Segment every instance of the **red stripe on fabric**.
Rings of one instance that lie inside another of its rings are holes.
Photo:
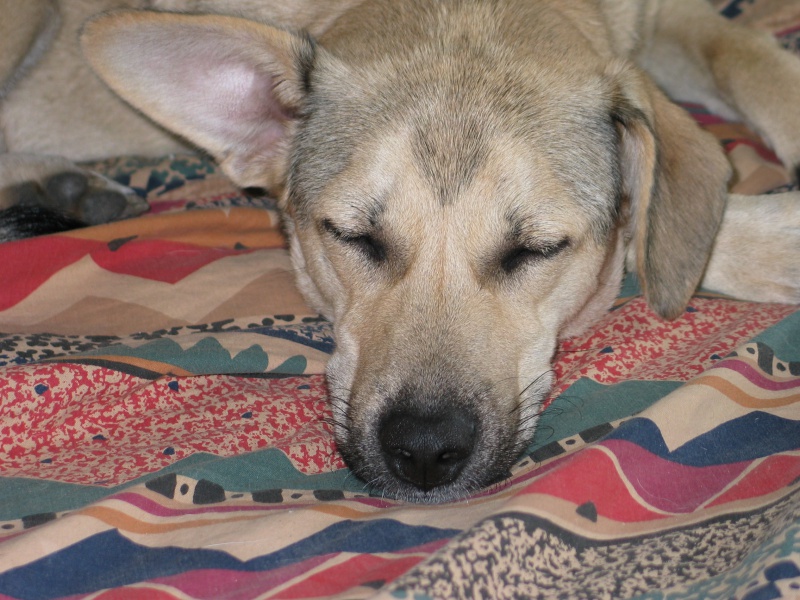
[[[735,139],[725,144],[725,150],[729,153],[737,147],[742,145],[750,147],[755,150],[758,155],[764,160],[778,165],[782,165],[780,159],[770,150],[766,147],[753,141],[745,139]]]
[[[791,35],[797,32],[800,32],[800,24],[787,28],[778,31],[773,34],[777,37],[782,37],[786,36]]]
[[[67,266],[76,262],[93,251],[106,245],[100,242],[56,235],[35,238],[0,244],[0,307],[0,311],[10,308],[23,300],[55,274]]]
[[[312,558],[280,568],[264,571],[246,571],[215,569],[193,570],[167,577],[155,579],[151,583],[169,586],[199,600],[212,600],[223,597],[227,600],[245,600],[256,597],[309,571],[330,559],[329,555]]]
[[[649,509],[632,496],[630,491],[622,480],[618,470],[609,457],[597,449],[587,448],[566,460],[556,469],[527,486],[520,494],[545,494],[571,502],[578,506],[590,503],[594,504],[598,515],[619,522],[637,522],[663,519],[667,517]]]
[[[761,463],[728,490],[713,501],[707,506],[711,507],[737,501],[765,495],[786,487],[800,477],[800,456],[790,456],[778,455],[765,458]]]
[[[346,592],[354,587],[375,582],[387,583],[402,575],[422,561],[424,557],[420,556],[403,557],[393,558],[362,554],[318,572],[294,586],[284,590],[277,596],[283,599],[293,599],[329,596]]]
[[[92,253],[93,260],[102,268],[111,272],[174,284],[207,265],[225,257],[251,252],[250,250],[237,250],[226,248],[217,248],[201,247],[165,240],[133,240],[112,251],[106,247]]]

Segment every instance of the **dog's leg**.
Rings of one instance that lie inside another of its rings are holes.
[[[94,172],[79,167],[63,157],[7,153],[0,155],[0,242],[83,225],[94,225],[139,214],[147,210],[147,204],[130,189]],[[41,221],[41,227],[26,223],[34,216]],[[17,231],[19,224],[24,224],[21,230]]]
[[[717,13],[706,0],[662,0],[651,38],[645,41],[638,61],[673,99],[700,102],[716,113],[728,118],[742,118],[767,139],[781,160],[790,168],[797,168],[800,163],[800,106],[793,91],[800,89],[800,59],[780,47],[775,39],[768,34],[735,24]]]
[[[84,78],[94,79],[86,67],[80,67],[79,59],[68,49],[75,46],[78,26],[89,15],[82,12],[108,8],[111,4],[84,3],[66,6],[54,0],[33,0],[20,3],[12,0],[0,0],[3,17],[0,21],[0,242],[87,225],[97,224],[142,213],[148,206],[133,191],[96,173],[80,168],[64,157],[24,153],[32,151],[23,145],[30,138],[12,133],[25,121],[39,126],[40,138],[58,137],[58,131],[51,132],[49,128],[65,99],[53,96],[49,89],[60,89],[56,74],[72,85],[61,85],[64,89],[81,90],[84,86],[78,84],[79,74],[85,72]],[[61,55],[67,59],[63,65],[52,67],[52,57],[60,41]],[[43,86],[26,87],[37,74]],[[62,116],[69,130],[71,116]],[[40,112],[30,109],[31,105],[39,106]],[[22,106],[23,113],[11,109]],[[47,97],[54,98],[48,106]]]
[[[800,303],[800,192],[754,196],[730,195],[722,225],[719,230],[701,286],[706,289],[721,292],[741,299],[767,302]]]
[[[21,3],[10,0],[0,0],[0,10],[5,16],[0,22],[0,101],[4,98],[22,76],[37,63],[43,54],[50,46],[60,26],[60,18],[54,0],[32,0]]]

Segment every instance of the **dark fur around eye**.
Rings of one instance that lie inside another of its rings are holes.
[[[322,228],[340,242],[359,251],[372,262],[377,263],[383,263],[386,259],[386,250],[385,246],[380,240],[369,234],[353,233],[344,231],[335,226],[330,220],[327,219],[322,222]]]
[[[569,246],[569,240],[565,239],[553,244],[531,248],[523,246],[516,247],[505,253],[501,258],[500,265],[502,269],[505,273],[510,274],[514,272],[524,265],[553,258]]]

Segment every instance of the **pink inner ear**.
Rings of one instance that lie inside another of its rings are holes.
[[[273,54],[282,50],[269,47],[257,48],[259,39],[203,27],[168,27],[158,24],[151,26],[117,30],[115,36],[96,52],[104,54],[102,63],[116,91],[166,127],[182,135],[220,158],[233,153],[240,156],[269,156],[276,144],[285,134],[286,125],[292,118],[291,109],[282,105],[275,96],[275,84],[289,75],[281,72],[283,61]]]
[[[201,68],[197,69],[199,76],[188,82],[198,103],[195,107],[204,123],[196,125],[205,128],[214,135],[226,141],[228,145],[239,145],[245,143],[250,146],[256,145],[261,152],[266,151],[283,136],[286,122],[290,120],[289,111],[276,101],[273,93],[274,81],[273,77],[247,64],[223,61],[209,66],[204,75]]]

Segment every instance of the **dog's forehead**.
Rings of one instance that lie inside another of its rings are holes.
[[[476,188],[497,206],[506,203],[519,215],[534,201],[548,199],[575,203],[572,208],[592,214],[591,219],[603,227],[611,221],[619,195],[618,140],[610,109],[611,87],[591,64],[576,65],[522,62],[514,50],[496,47],[479,37],[460,39],[465,51],[456,53],[435,44],[413,49],[395,48],[401,55],[348,66],[351,77],[344,82],[340,72],[318,72],[306,120],[297,141],[290,177],[290,200],[300,213],[328,202],[385,206],[414,194],[416,204],[431,197],[431,210],[476,199]]]
[[[494,148],[494,138],[479,117],[472,115],[454,116],[449,113],[435,115],[427,115],[412,119],[404,135],[399,135],[397,141],[404,146],[406,159],[424,179],[435,195],[438,202],[443,205],[455,202],[462,196],[463,191],[469,188],[478,174],[484,170]]]
[[[540,234],[549,239],[569,234],[582,235],[598,221],[598,212],[608,212],[611,201],[604,197],[595,201],[590,193],[575,187],[575,174],[556,173],[556,165],[545,153],[537,152],[525,138],[497,130],[468,128],[463,132],[447,125],[422,127],[415,123],[403,123],[359,143],[353,150],[347,164],[330,182],[312,205],[316,219],[335,217],[337,224],[358,231],[398,227],[398,223],[408,223],[404,230],[422,233],[431,227],[444,234],[444,229],[464,235],[474,235],[497,241],[531,233]]]

